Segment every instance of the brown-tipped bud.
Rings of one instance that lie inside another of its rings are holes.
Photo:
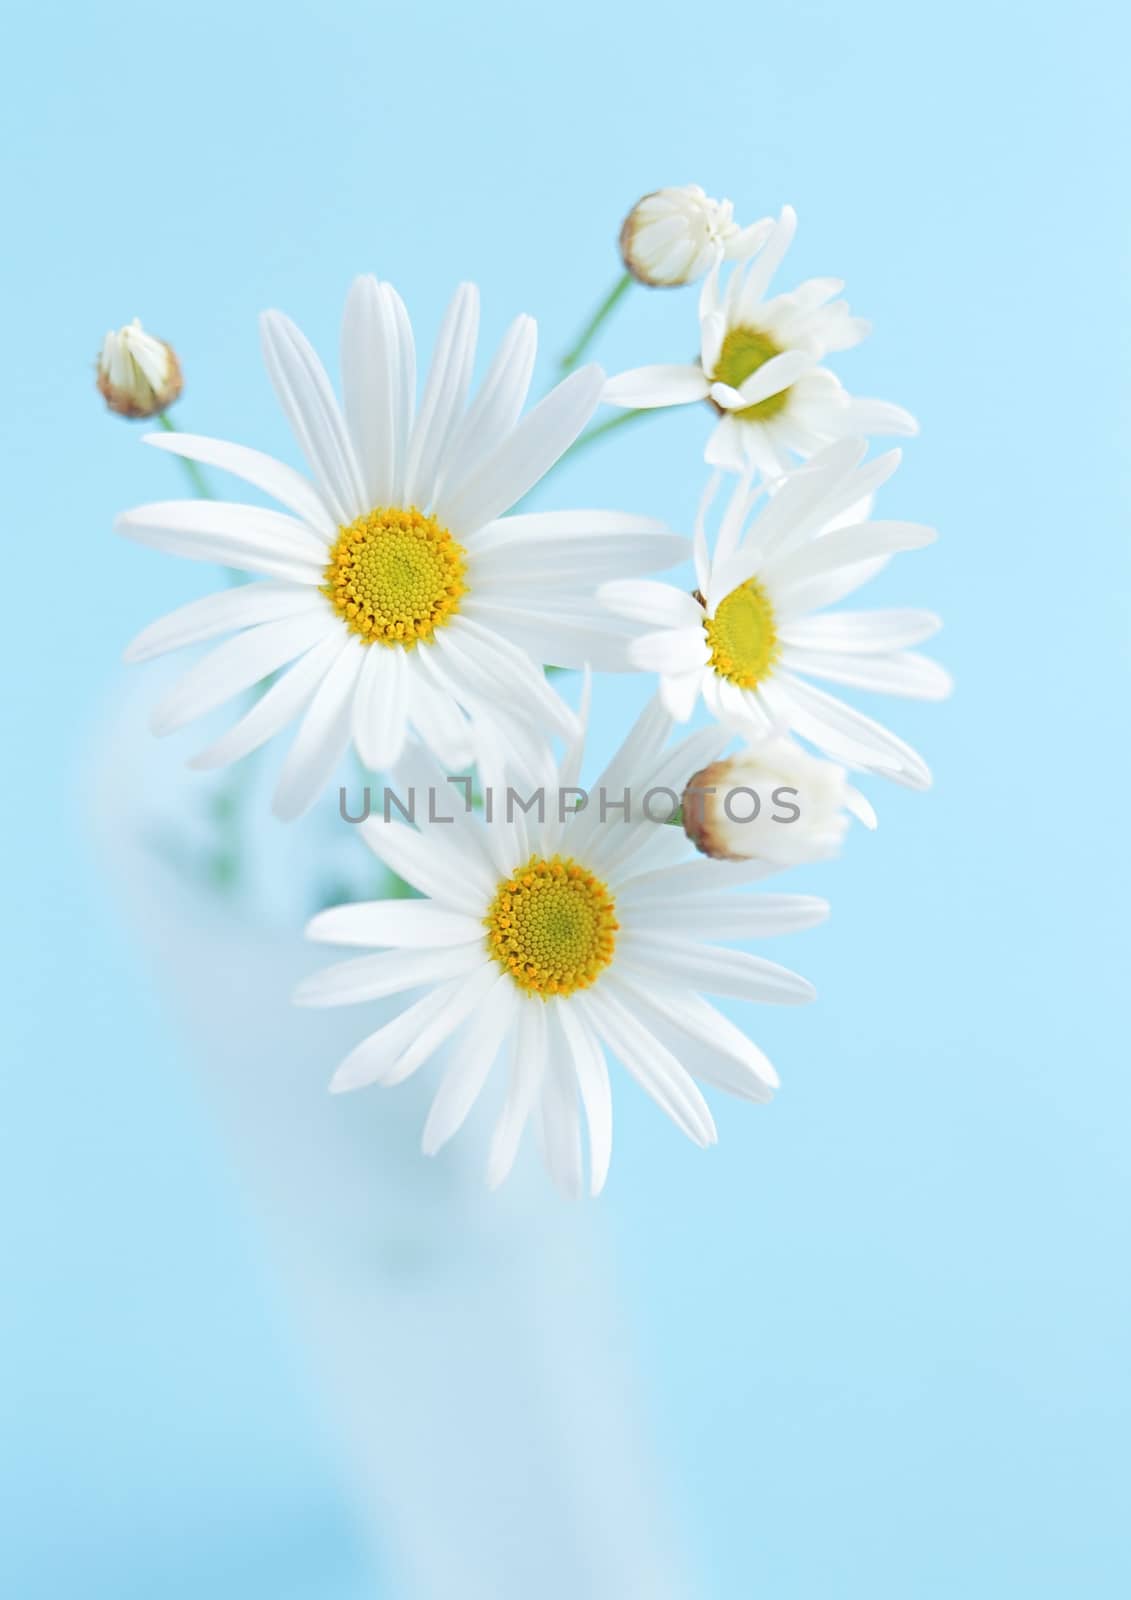
[[[626,269],[640,282],[655,287],[679,286],[699,279],[719,260],[741,258],[752,254],[765,240],[772,225],[769,218],[741,230],[734,221],[731,201],[714,201],[697,185],[659,189],[642,197],[624,220],[618,241]]]
[[[183,379],[177,355],[170,345],[144,331],[139,320],[135,318],[131,324],[106,334],[97,366],[97,386],[111,411],[131,419],[145,419],[161,413],[177,400],[182,391]]]
[[[875,816],[864,797],[850,787],[843,767],[812,756],[788,739],[774,739],[712,764],[693,775],[684,790],[682,817],[685,834],[703,855],[729,861],[761,859],[780,867],[837,856],[852,813],[870,827],[875,827]]]

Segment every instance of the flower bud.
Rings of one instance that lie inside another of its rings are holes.
[[[875,814],[863,796],[849,786],[844,768],[809,754],[788,738],[771,739],[707,766],[690,779],[683,793],[683,827],[701,854],[725,860],[761,859],[781,867],[834,857],[839,853],[852,813],[869,827],[875,827]]]
[[[148,418],[160,413],[177,400],[183,388],[181,368],[175,352],[170,345],[144,331],[137,318],[119,331],[107,332],[97,366],[97,385],[109,408],[118,414],[133,419]]]
[[[664,188],[644,196],[627,215],[620,232],[620,250],[627,270],[639,281],[650,286],[679,286],[699,279],[722,257],[734,259],[749,255],[763,243],[774,223],[769,218],[741,230],[733,220],[733,208],[730,200],[714,201],[697,185]]]

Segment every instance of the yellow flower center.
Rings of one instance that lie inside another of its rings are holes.
[[[455,613],[465,589],[466,552],[437,520],[414,509],[379,508],[341,528],[330,553],[322,590],[351,630],[358,634],[366,645],[377,643],[413,648],[419,640],[431,640],[436,628],[446,624]]]
[[[782,352],[779,346],[766,334],[752,327],[737,326],[730,329],[724,337],[713,376],[713,380],[723,382],[736,389],[767,362]],[[790,390],[786,389],[731,414],[745,420],[764,422],[781,413],[787,405]]]
[[[485,919],[489,951],[522,989],[541,996],[566,995],[590,986],[612,959],[618,925],[615,916],[615,902],[606,885],[574,861],[556,856],[546,859],[536,855],[500,884]]]
[[[765,591],[753,577],[731,592],[718,606],[713,618],[705,618],[704,627],[711,653],[711,663],[716,673],[744,688],[753,688],[768,675],[777,655],[778,639],[773,609]]]

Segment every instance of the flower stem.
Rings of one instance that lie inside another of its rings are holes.
[[[183,456],[177,456],[183,472],[184,471],[197,498],[211,500],[216,498],[199,464],[195,461]],[[177,427],[165,411],[158,413],[157,421],[168,432],[177,432]]]
[[[198,498],[211,501],[217,499],[200,465],[195,461],[187,457],[178,455],[178,462],[188,479],[194,495]],[[222,569],[229,584],[234,587],[242,585],[248,581],[246,575],[236,569],[225,567]],[[166,432],[175,433],[179,430],[166,412],[159,412],[158,420]]]
[[[639,408],[622,411],[591,427],[579,436],[561,458],[563,461],[584,450],[609,434],[650,414],[653,410],[660,411],[667,408]]]
[[[626,271],[616,282],[584,327],[573,346],[561,359],[560,368],[563,375],[568,374],[577,366],[604,323],[612,313],[633,282],[632,275]]]
[[[206,867],[206,875],[213,886],[223,891],[230,891],[236,887],[240,874],[241,813],[246,795],[248,757],[242,762],[213,794],[210,810],[219,839]],[[198,462],[178,454],[178,460],[196,498],[212,502],[216,497],[206,476]],[[247,581],[245,574],[224,566],[223,571],[228,582],[235,587]],[[166,412],[161,411],[157,419],[164,430],[171,433],[178,432],[176,426]]]

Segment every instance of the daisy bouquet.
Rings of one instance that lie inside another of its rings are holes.
[[[261,318],[264,362],[306,471],[239,444],[181,431],[168,416],[183,381],[175,351],[136,324],[106,336],[97,381],[112,410],[161,422],[146,442],[180,459],[194,495],[132,508],[115,525],[127,539],[227,570],[225,586],[144,628],[126,652],[131,662],[210,644],[153,708],[152,730],[164,735],[234,701],[239,715],[190,762],[201,769],[231,768],[293,725],[271,806],[287,822],[322,802],[349,751],[368,781],[356,832],[387,870],[388,898],[329,906],[308,925],[309,938],[354,952],[303,982],[295,1000],[316,1007],[384,1002],[385,1019],[337,1065],[333,1090],[400,1083],[442,1053],[443,1065],[422,1140],[430,1154],[457,1133],[492,1079],[500,1086],[486,1176],[502,1183],[531,1124],[552,1179],[568,1195],[602,1190],[612,1154],[612,1074],[626,1072],[700,1146],[717,1137],[702,1084],[757,1103],[771,1099],[778,1074],[746,1030],[708,998],[791,1005],[813,998],[807,980],[744,946],[822,921],[826,902],[764,885],[790,866],[834,856],[853,817],[873,828],[876,815],[856,781],[880,777],[920,790],[931,782],[924,760],[899,737],[840,697],[840,687],[936,700],[950,691],[946,673],[914,649],[940,626],[926,610],[851,610],[839,606],[896,556],[931,542],[927,526],[875,519],[874,503],[900,456],[870,450],[870,436],[917,431],[900,406],[850,395],[826,361],[867,335],[829,277],[775,289],[797,223],[793,211],[739,227],[730,206],[691,186],[645,195],[620,232],[623,273],[564,359],[562,379],[531,405],[538,330],[527,315],[512,322],[476,386],[478,290],[461,284],[447,309],[422,381],[407,307],[391,284],[360,276],[346,296],[338,392],[300,329],[275,310]],[[715,413],[693,537],[628,509],[523,509],[526,498],[573,452],[633,417],[694,402]],[[611,378],[583,360],[632,284],[674,289],[699,280],[699,358],[692,364],[649,364]],[[606,672],[654,674],[655,694],[602,773],[586,784],[585,739],[590,707]],[[216,496],[214,473],[250,486],[275,507]],[[565,697],[562,668],[579,673],[580,693]]]

